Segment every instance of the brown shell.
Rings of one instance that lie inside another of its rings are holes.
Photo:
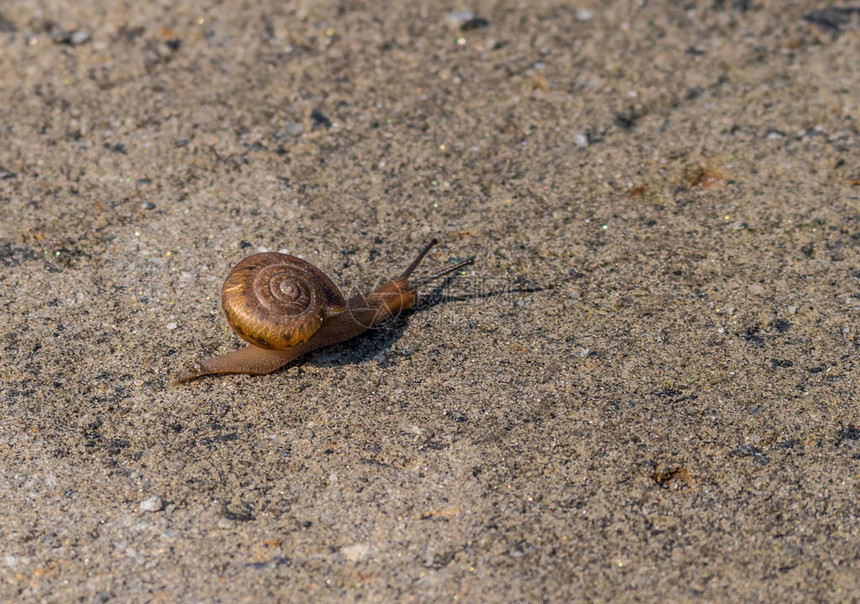
[[[263,348],[281,350],[297,346],[308,340],[319,328],[326,318],[342,312],[346,309],[346,301],[336,286],[320,269],[305,261],[290,255],[270,252],[249,256],[238,263],[229,274],[222,288],[222,305],[231,326],[238,335],[250,343]]]

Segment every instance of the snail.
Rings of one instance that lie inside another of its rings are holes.
[[[472,258],[417,280],[410,280],[411,275],[437,241],[432,239],[401,275],[367,292],[345,299],[331,279],[317,267],[297,257],[271,252],[256,254],[243,259],[231,270],[222,288],[222,306],[231,327],[249,346],[224,355],[207,358],[175,377],[172,384],[188,381],[204,375],[232,373],[267,374],[311,351],[348,340],[414,306],[418,300],[418,288],[429,282],[451,274],[474,262]]]

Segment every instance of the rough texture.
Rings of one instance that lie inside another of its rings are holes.
[[[854,5],[788,1],[598,2],[505,1],[473,3],[354,1],[5,1],[0,6],[0,416],[0,600],[85,601],[355,601],[693,600],[720,601],[848,601],[860,599],[858,356],[860,300],[860,21]],[[425,270],[475,255],[477,264],[394,324],[265,377],[209,378],[171,389],[165,384],[183,365],[241,346],[219,312],[220,285],[233,263],[259,249],[287,250],[325,269],[347,296],[399,272],[432,235],[442,239]]]

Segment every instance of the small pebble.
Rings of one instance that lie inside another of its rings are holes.
[[[487,19],[480,17],[474,17],[461,25],[460,30],[466,32],[486,27],[489,25],[489,21]]]
[[[71,34],[70,39],[71,44],[77,46],[85,43],[90,40],[90,35],[86,31],[80,30],[76,30]]]
[[[168,322],[165,326],[165,328],[169,330],[173,330],[177,328],[177,323],[175,322]]]
[[[62,44],[67,44],[75,46],[83,44],[90,40],[90,36],[86,31],[80,30],[69,31],[55,25],[50,31],[49,36],[55,43]]]
[[[139,504],[140,511],[147,512],[157,512],[162,510],[164,506],[164,502],[159,496],[153,495]]]
[[[586,135],[579,133],[573,134],[573,141],[576,146],[584,148],[588,146],[588,139]]]
[[[593,17],[593,13],[589,10],[585,9],[581,9],[576,11],[575,16],[578,21],[590,21]]]
[[[367,544],[359,543],[357,544],[349,545],[341,548],[340,553],[347,559],[354,562],[358,561],[366,557],[370,551],[370,548]]]
[[[296,137],[302,134],[304,129],[302,124],[297,122],[285,122],[284,127],[285,130],[288,135]]]
[[[445,18],[447,25],[452,29],[458,29],[466,23],[474,18],[474,13],[471,11],[455,11],[447,14]]]

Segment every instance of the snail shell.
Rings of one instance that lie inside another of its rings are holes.
[[[333,282],[318,268],[299,258],[284,254],[270,252],[250,256],[238,263],[229,274],[222,288],[222,305],[231,326],[240,337],[252,344],[266,349],[281,350],[295,347],[308,340],[320,327],[327,318],[346,311],[346,300]]]

